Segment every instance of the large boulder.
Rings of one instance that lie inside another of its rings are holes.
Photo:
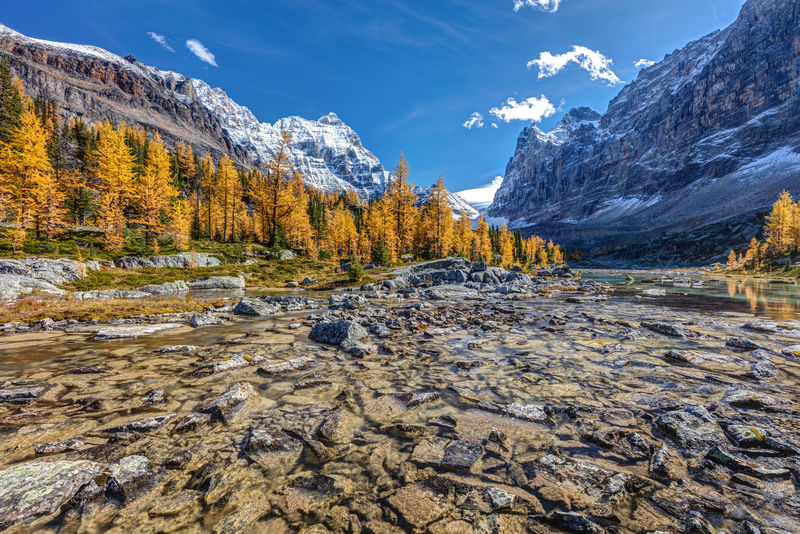
[[[200,267],[209,267],[218,266],[222,263],[217,257],[204,253],[196,253],[187,252],[179,254],[147,257],[135,256],[124,257],[116,260],[115,265],[120,268],[130,269],[147,268],[178,268],[182,269]]]
[[[234,308],[233,313],[237,315],[258,316],[268,316],[273,315],[281,310],[280,304],[274,302],[270,302],[257,298],[243,297]]]
[[[239,276],[217,276],[191,281],[188,283],[188,287],[193,290],[217,290],[240,289],[245,289],[245,281],[243,277]]]
[[[31,521],[41,517],[49,516],[57,512],[61,506],[75,496],[79,489],[101,473],[102,466],[94,462],[82,460],[61,460],[53,462],[36,461],[19,464],[0,471],[0,530],[8,528],[18,523]]]
[[[317,323],[312,329],[309,335],[310,339],[317,342],[334,345],[340,345],[346,341],[357,342],[367,336],[367,331],[360,325],[351,321],[326,321]]]

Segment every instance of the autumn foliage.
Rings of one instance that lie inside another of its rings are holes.
[[[482,216],[475,225],[465,213],[454,213],[444,178],[439,176],[422,202],[410,181],[410,163],[401,155],[388,188],[380,198],[362,199],[353,191],[325,194],[307,186],[293,165],[291,133],[283,131],[274,154],[260,166],[241,168],[227,155],[196,154],[191,146],[181,141],[171,150],[158,133],[123,124],[116,126],[107,121],[92,126],[75,119],[63,120],[52,103],[26,96],[20,82],[11,77],[6,65],[0,67],[0,219],[5,223],[15,251],[21,251],[27,238],[54,239],[68,226],[94,226],[103,232],[107,252],[123,251],[130,239],[143,240],[150,252],[155,252],[167,241],[179,250],[188,247],[192,240],[259,243],[274,249],[288,248],[315,258],[386,263],[412,258],[431,259],[454,254],[498,265],[540,266],[564,263],[562,248],[534,236],[526,239],[506,226],[492,228]]]

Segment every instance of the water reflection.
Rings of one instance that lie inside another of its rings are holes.
[[[606,271],[593,270],[583,272],[584,277],[609,283],[615,286],[617,295],[632,298],[640,296],[646,288],[664,288],[667,294],[659,299],[659,303],[677,309],[721,313],[726,312],[747,313],[775,320],[792,320],[800,318],[800,290],[797,285],[789,283],[771,283],[767,280],[750,278],[710,278],[702,276],[688,276],[682,273],[671,277],[662,276],[659,272],[658,278],[654,279],[654,273],[645,271]],[[634,283],[626,282],[624,277],[629,274],[634,277]],[[687,287],[695,283],[702,283],[702,287]],[[686,283],[689,278],[693,283]]]

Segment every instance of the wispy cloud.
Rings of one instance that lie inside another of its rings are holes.
[[[652,60],[644,59],[640,59],[636,61],[635,60],[634,65],[638,68],[644,68],[649,67],[655,64],[656,62]]]
[[[161,34],[154,32],[151,31],[146,34],[154,41],[170,52],[176,52],[169,44],[165,36]]]
[[[557,11],[562,0],[514,0],[514,11],[518,12],[521,8],[526,6],[533,7],[542,11],[552,13]]]
[[[531,97],[518,102],[513,98],[509,98],[503,106],[490,109],[490,113],[507,123],[513,120],[520,120],[538,122],[555,114],[556,109],[545,95],[541,95],[541,97]]]
[[[478,112],[474,112],[467,121],[463,123],[463,127],[468,129],[479,128],[484,127],[484,119],[482,114]]]
[[[197,39],[190,39],[186,41],[186,45],[189,50],[202,61],[216,67],[218,66],[215,59],[215,55],[209,50]]]
[[[610,86],[623,82],[610,68],[613,61],[597,51],[581,46],[573,46],[571,51],[561,54],[554,55],[548,51],[542,52],[539,59],[529,61],[527,65],[529,69],[535,66],[539,69],[538,78],[550,77],[560,72],[570,63],[576,63],[590,74],[592,80],[605,80]]]

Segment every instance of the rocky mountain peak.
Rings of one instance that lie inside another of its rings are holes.
[[[621,246],[685,234],[686,238],[673,240],[693,246],[693,236],[704,236],[699,246],[712,258],[753,237],[756,219],[760,219],[783,188],[800,194],[800,40],[796,39],[800,21],[800,2],[781,0],[747,0],[734,24],[689,43],[649,68],[641,70],[636,80],[622,89],[602,116],[587,108],[572,109],[556,127],[546,134],[533,125],[523,130],[489,215],[506,217],[516,225],[547,236],[567,246],[588,249]],[[723,251],[700,228],[726,228]]]

